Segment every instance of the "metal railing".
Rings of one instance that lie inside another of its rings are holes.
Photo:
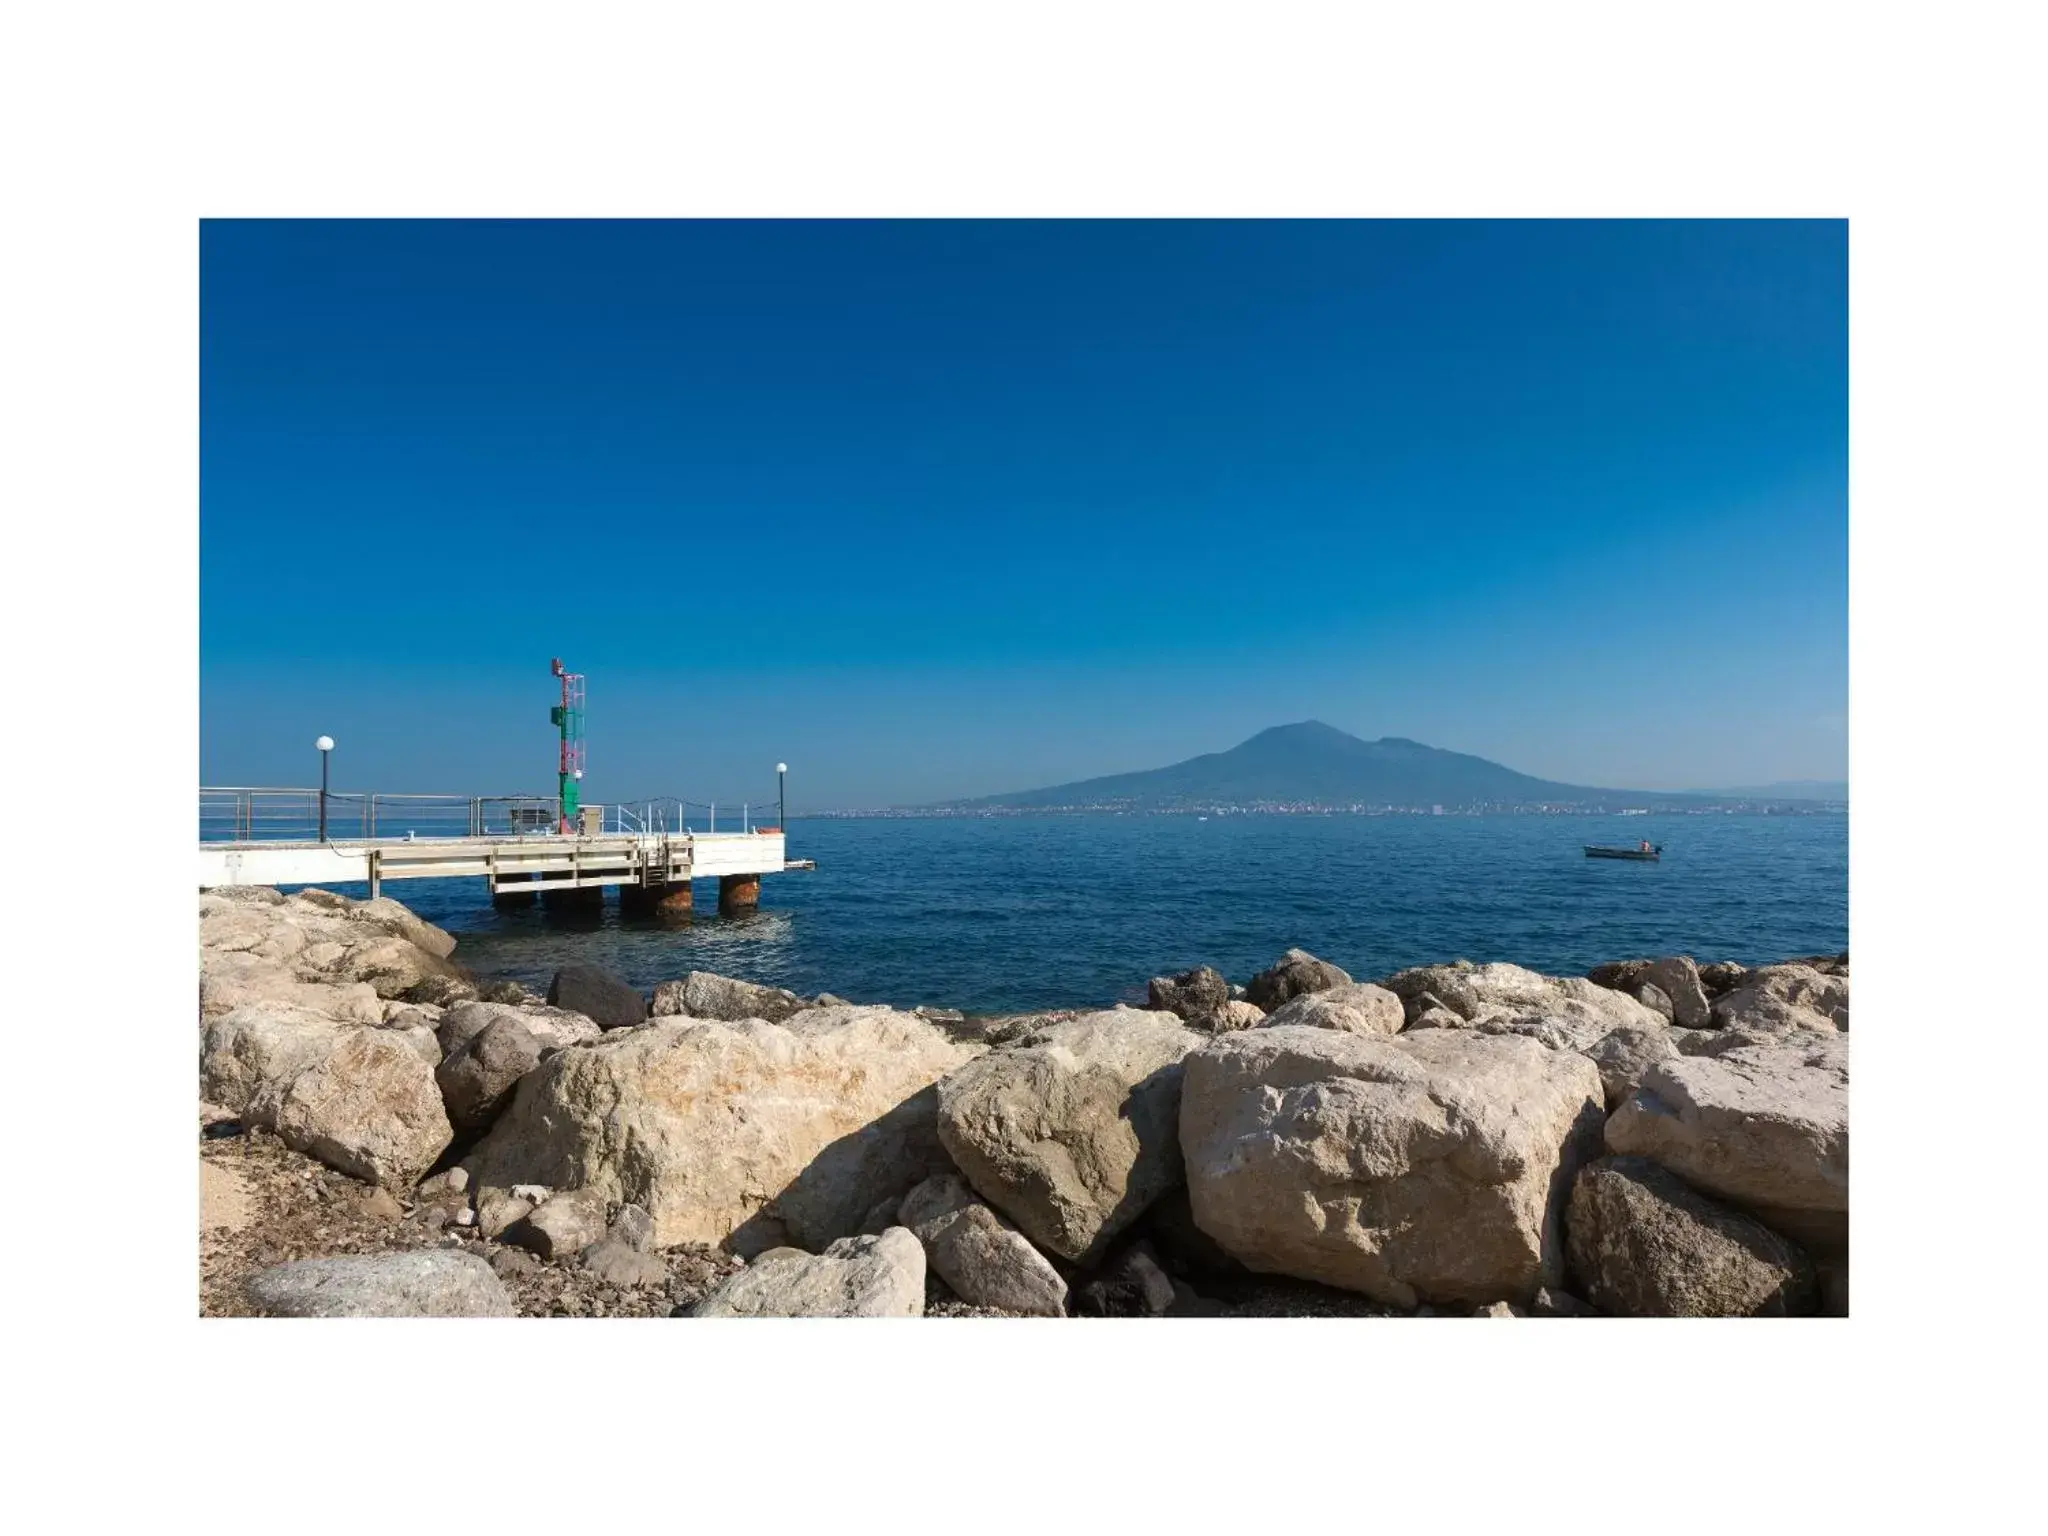
[[[537,826],[547,834],[555,828],[556,800],[540,796],[472,796],[331,792],[325,796],[325,821],[328,840],[482,837],[522,835]],[[199,790],[199,835],[201,841],[315,841],[320,836],[322,792],[318,788],[204,787]]]
[[[326,795],[325,822],[328,841],[556,835],[558,804],[552,795],[476,796],[330,792]],[[199,834],[201,842],[315,841],[320,837],[322,792],[317,788],[228,786],[199,789]],[[584,807],[598,812],[601,831],[609,835],[681,835],[718,832],[749,833],[776,820],[776,801],[694,802],[675,797],[660,797]]]

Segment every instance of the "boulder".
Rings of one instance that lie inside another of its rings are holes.
[[[1151,1010],[1172,1013],[1194,1028],[1213,1031],[1232,998],[1229,982],[1213,968],[1202,966],[1168,977],[1153,977],[1148,985],[1148,1003]]]
[[[1714,1014],[1742,1008],[1745,997],[1775,997],[1786,1004],[1825,1016],[1837,1008],[1849,1007],[1849,978],[1820,971],[1801,961],[1789,961],[1784,965],[1763,965],[1745,975],[1740,983],[1716,999]]]
[[[1634,995],[1646,978],[1645,973],[1652,963],[1649,959],[1630,959],[1596,965],[1587,972],[1587,978],[1596,985]]]
[[[538,1275],[542,1270],[541,1263],[525,1250],[511,1247],[496,1247],[489,1253],[488,1262],[493,1271],[503,1279],[524,1279]]]
[[[1404,1003],[1405,1027],[1413,1030],[1463,1028],[1469,1021],[1434,999],[1427,993],[1417,1003]]]
[[[1041,1032],[1031,1043],[985,1055],[959,1069],[939,1084],[938,1129],[946,1151],[977,1192],[1019,1226],[1038,1246],[1079,1263],[1089,1263],[1152,1202],[1181,1181],[1181,1159],[1176,1136],[1182,1059],[1204,1040],[1169,1012],[1120,1009],[1087,1015]]]
[[[746,1244],[740,1230],[758,1221],[781,1220],[794,1240],[817,1247],[856,1231],[869,1209],[945,1167],[936,1132],[934,1082],[973,1058],[980,1048],[952,1041],[938,1026],[885,1008],[810,1009],[783,1024],[667,1019],[548,1057],[521,1081],[511,1104],[466,1160],[479,1187],[500,1188],[531,1182],[558,1188],[590,1187],[609,1201],[638,1203],[652,1216],[658,1244]]]
[[[979,1199],[957,1174],[941,1174],[922,1183],[903,1197],[899,1207],[899,1223],[913,1232],[923,1246],[930,1267],[960,1299],[972,1305],[1031,1315],[1064,1316],[1067,1283],[1025,1236]]]
[[[380,1028],[401,1040],[418,1054],[431,1070],[438,1068],[442,1056],[434,1030],[424,1024],[395,1024],[388,1022]]]
[[[603,1283],[624,1288],[642,1288],[664,1285],[668,1278],[667,1267],[660,1260],[617,1237],[607,1236],[581,1250],[580,1262],[584,1270]]]
[[[384,1005],[373,987],[362,983],[305,982],[278,963],[245,953],[204,950],[201,957],[200,1012],[202,1018],[219,1016],[252,1005],[289,1005],[345,1022],[375,1024],[383,1021]]]
[[[1736,986],[1713,1001],[1711,1012],[1714,1027],[1778,1034],[1801,1029],[1823,1034],[1846,1029],[1849,994],[1848,979],[1823,973],[1801,962],[1762,967],[1747,973]]]
[[[378,925],[360,928],[339,954],[322,968],[346,979],[368,983],[381,999],[431,999],[434,982],[465,982],[459,967]]]
[[[1478,1011],[1479,999],[1468,980],[1473,968],[1467,964],[1412,967],[1389,976],[1382,984],[1403,1000],[1408,1027],[1415,1027],[1419,1014],[1431,1008],[1447,1010],[1462,1019],[1470,1019]]]
[[[1298,996],[1350,983],[1352,979],[1345,971],[1300,949],[1289,949],[1275,965],[1253,977],[1245,987],[1245,999],[1269,1013]]]
[[[1706,1198],[1654,1163],[1634,1157],[1608,1157],[1587,1165],[1575,1178],[1567,1215],[1569,1265],[1587,1299],[1606,1313],[1642,1317],[1786,1316],[1812,1311],[1815,1273],[1804,1253],[1756,1221]]]
[[[926,1255],[916,1237],[903,1227],[893,1227],[878,1235],[849,1237],[834,1241],[819,1255],[792,1248],[777,1248],[761,1254],[747,1268],[728,1278],[696,1305],[692,1315],[702,1317],[915,1317],[924,1314]]]
[[[1740,1044],[1713,1057],[1680,1055],[1657,1062],[1607,1122],[1606,1143],[1612,1152],[1646,1157],[1666,1167],[1699,1190],[1747,1206],[1781,1206],[1792,1210],[1845,1213],[1848,1209],[1848,1064],[1846,1036],[1798,1032],[1778,1039]]]
[[[1525,1035],[1557,1049],[1587,1051],[1608,1033],[1619,1027],[1660,1028],[1668,1023],[1661,1014],[1634,997],[1578,977],[1552,978],[1511,965],[1493,964],[1464,971],[1462,1005],[1469,1004],[1470,1011],[1463,1014],[1465,1026],[1488,1033]],[[1418,1020],[1411,1018],[1408,1028],[1416,1029]]]
[[[480,1190],[476,1200],[477,1224],[480,1234],[488,1239],[496,1240],[523,1221],[536,1207],[536,1202],[501,1189]]]
[[[1197,1224],[1246,1267],[1341,1286],[1406,1309],[1424,1300],[1475,1305],[1528,1298],[1541,1286],[1561,1283],[1564,1260],[1561,1219],[1572,1173],[1597,1147],[1604,1095],[1592,1062],[1519,1038],[1435,1029],[1386,1037],[1295,1026],[1256,1030],[1216,1039],[1188,1058],[1180,1128],[1191,1205]]]
[[[447,959],[456,947],[456,940],[445,931],[425,921],[391,897],[378,897],[350,904],[345,910],[352,920],[381,929],[437,959]]]
[[[1710,1023],[1709,1003],[1696,963],[1688,956],[1658,958],[1649,963],[1642,976],[1643,983],[1655,987],[1669,998],[1673,1011],[1670,1017],[1679,1027],[1696,1028],[1705,1027]]]
[[[386,1000],[382,1005],[382,1023],[384,1027],[408,1030],[422,1028],[437,1036],[446,1011],[435,1005]],[[437,1038],[436,1053],[438,1058],[439,1050]]]
[[[402,996],[404,1002],[429,1005],[444,1009],[477,998],[477,989],[470,981],[456,976],[434,975],[426,978],[406,989]]]
[[[1607,1033],[1583,1052],[1599,1071],[1607,1107],[1612,1110],[1632,1094],[1650,1068],[1658,1062],[1681,1053],[1671,1030],[1638,1026],[1622,1026]]]
[[[1743,988],[1725,995],[1714,1003],[1714,1028],[1748,1037],[1772,1037],[1798,1033],[1833,1034],[1843,1032],[1847,1019],[1846,1009],[1840,1010],[1840,1021],[1831,1013],[1823,1013],[1768,992]]]
[[[563,1009],[537,1005],[517,1006],[480,1000],[454,1005],[442,1018],[436,1033],[443,1053],[451,1055],[493,1023],[500,1020],[512,1020],[529,1033],[543,1053],[600,1039],[604,1032],[586,1015]]]
[[[503,1109],[519,1079],[539,1064],[542,1048],[523,1022],[515,1018],[497,1018],[440,1061],[434,1073],[451,1123],[460,1134],[485,1130]]]
[[[516,1311],[491,1265],[473,1254],[438,1249],[304,1260],[259,1271],[245,1281],[245,1295],[259,1313],[274,1316],[317,1317],[511,1317]]]
[[[1352,983],[1298,996],[1261,1020],[1256,1028],[1296,1025],[1341,1030],[1359,1034],[1391,1035],[1400,1032],[1405,1022],[1403,1001],[1390,990],[1368,983]]]
[[[1176,1286],[1148,1245],[1140,1241],[1129,1246],[1101,1275],[1083,1287],[1077,1299],[1076,1310],[1080,1315],[1122,1317],[1166,1317],[1178,1299]]]
[[[505,1241],[529,1249],[544,1259],[562,1261],[606,1237],[608,1229],[605,1198],[585,1188],[553,1195],[505,1233]]]
[[[653,1017],[680,1016],[736,1022],[750,1017],[780,1024],[809,1006],[802,998],[786,990],[704,972],[692,971],[679,980],[660,983],[653,995],[651,1013]]]
[[[1667,1021],[1675,1019],[1675,1006],[1670,996],[1654,985],[1646,982],[1633,989],[1632,995],[1646,1007]]]
[[[1699,972],[1702,985],[1710,1000],[1716,998],[1737,986],[1747,973],[1747,968],[1735,962],[1716,962],[1702,967]]]
[[[1213,1020],[1212,1027],[1214,1033],[1226,1033],[1257,1026],[1268,1016],[1257,1005],[1242,999],[1233,999],[1225,1003]]]
[[[210,906],[203,903],[199,928],[200,950],[224,954],[239,954],[283,965],[295,959],[305,948],[309,939],[306,929],[285,919],[275,908],[236,903]]]
[[[298,1004],[262,1003],[245,1005],[206,1023],[201,1033],[200,1092],[202,1100],[220,1106],[233,1116],[241,1116],[261,1088],[272,1082],[287,1081],[331,1051],[341,1024],[326,1014]]]
[[[605,1030],[632,1028],[647,1020],[647,1006],[639,993],[615,974],[595,966],[575,965],[556,971],[545,998],[549,1005],[581,1014]]]
[[[263,1081],[241,1113],[245,1124],[271,1127],[286,1144],[352,1176],[394,1188],[410,1188],[454,1139],[432,1068],[413,1047],[387,1030],[339,1025],[321,1050],[293,1071],[281,1071]]]

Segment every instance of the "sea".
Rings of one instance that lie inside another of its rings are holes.
[[[386,892],[459,938],[455,958],[482,975],[511,977],[543,989],[557,968],[574,963],[609,967],[643,990],[694,969],[857,1001],[995,1012],[1142,1002],[1148,978],[1205,964],[1240,982],[1300,946],[1366,980],[1419,963],[1505,960],[1552,974],[1575,974],[1606,960],[1677,953],[1754,964],[1848,948],[1848,815],[1796,815],[1468,816],[1058,814],[993,817],[792,819],[788,856],[815,860],[816,869],[764,877],[759,912],[730,920],[716,915],[715,880],[698,882],[698,914],[682,928],[622,916],[609,898],[601,913],[494,910],[481,879],[387,883]],[[1583,844],[1634,845],[1645,838],[1664,847],[1657,864],[1587,859]]]

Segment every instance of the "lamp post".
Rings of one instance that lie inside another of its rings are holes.
[[[776,766],[778,777],[778,831],[787,838],[786,815],[786,780],[787,764],[779,761]]]
[[[329,787],[329,756],[335,744],[331,737],[323,734],[316,739],[316,747],[321,755],[321,785],[318,814],[318,840],[324,844],[327,840],[327,811]]]

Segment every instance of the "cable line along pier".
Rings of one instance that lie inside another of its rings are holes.
[[[612,804],[582,804],[584,680],[553,662],[562,697],[550,714],[559,734],[557,796],[464,796],[336,793],[328,789],[327,760],[334,741],[320,737],[321,788],[202,787],[199,793],[199,888],[361,883],[376,897],[387,880],[482,878],[497,905],[601,906],[605,886],[616,887],[622,911],[681,917],[693,909],[693,880],[717,877],[719,911],[730,916],[756,908],[762,875],[815,867],[810,860],[788,860],[784,833],[786,765],[777,764],[776,825],[757,825],[756,803],[725,804],[726,830],[718,830],[720,806],[671,798]]]

